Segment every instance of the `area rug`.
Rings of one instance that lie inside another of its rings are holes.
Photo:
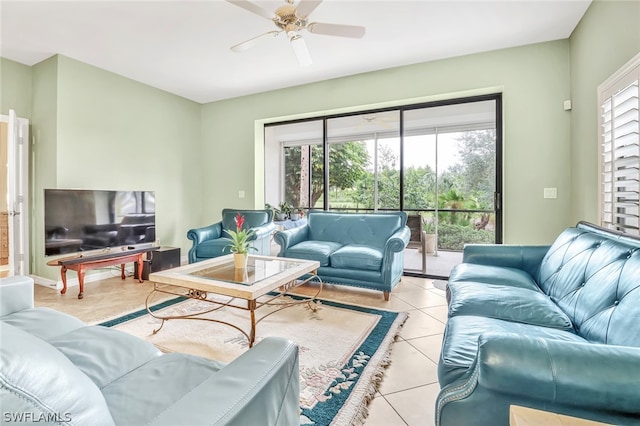
[[[389,363],[391,346],[407,317],[407,313],[387,311],[323,300],[315,302],[315,312],[305,303],[276,312],[257,324],[256,343],[268,336],[286,337],[298,344],[300,353],[300,425],[362,425],[367,415],[367,404],[373,397],[383,377],[385,368]],[[150,316],[146,310],[140,310],[99,324],[113,327],[151,342],[164,352],[184,352],[226,362],[230,362],[249,348],[246,337],[232,327],[210,322],[179,319],[166,321],[161,330],[155,335],[151,332],[160,326],[161,321]],[[194,313],[210,305],[206,302],[181,298],[176,298],[154,305],[151,310],[163,316]],[[245,330],[249,329],[248,312],[231,308],[225,308],[207,315],[239,325]],[[263,307],[257,311],[258,317],[275,308]]]

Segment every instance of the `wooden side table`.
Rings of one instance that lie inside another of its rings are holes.
[[[515,405],[510,405],[510,426],[612,426],[605,423],[554,413]]]
[[[126,277],[125,272],[125,264],[131,262],[137,263],[138,281],[142,284],[143,255],[158,248],[152,248],[136,249],[110,253],[104,253],[92,255],[79,255],[57,259],[48,262],[47,265],[52,266],[61,266],[61,276],[63,287],[60,294],[65,294],[67,290],[67,285],[66,274],[67,270],[73,270],[77,272],[79,284],[79,290],[78,299],[82,299],[84,291],[84,279],[86,270],[116,265],[121,265],[121,277],[124,281]]]

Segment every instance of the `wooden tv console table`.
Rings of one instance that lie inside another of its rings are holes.
[[[66,270],[73,270],[77,272],[79,284],[79,290],[78,299],[82,299],[84,290],[84,278],[86,270],[116,265],[121,265],[121,278],[125,280],[125,263],[134,262],[138,264],[138,281],[142,284],[143,257],[145,253],[159,249],[156,247],[150,247],[148,248],[143,248],[86,255],[82,254],[53,260],[48,262],[47,265],[52,266],[61,266],[61,276],[63,287],[60,294],[65,294],[67,289]]]

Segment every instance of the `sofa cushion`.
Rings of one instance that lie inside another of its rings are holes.
[[[214,375],[224,367],[223,363],[186,354],[170,353],[154,359],[103,388],[102,392],[112,411],[115,423],[125,425],[138,425],[147,424],[181,399],[200,384]],[[131,395],[135,395],[135,404],[131,400]],[[216,398],[213,393],[210,398]],[[207,421],[202,418],[203,424]]]
[[[449,282],[462,281],[469,281],[483,283],[496,284],[523,288],[537,291],[539,289],[533,277],[523,270],[507,267],[467,263],[463,263],[455,266],[450,275]]]
[[[153,344],[118,330],[97,326],[86,326],[50,340],[50,343],[66,356],[69,360],[95,383],[99,388],[103,387],[154,358],[163,355]]]
[[[577,333],[592,342],[640,347],[640,329],[636,326],[638,319],[636,312],[640,302],[640,286],[638,279],[640,272],[640,241],[628,238],[624,238],[586,224],[581,224],[576,228],[568,228],[558,237],[543,260],[539,278],[540,286],[569,317],[573,323]]]
[[[352,244],[348,244],[334,251],[330,256],[330,265],[335,268],[348,268],[368,270],[379,271],[381,268],[383,256],[383,252],[378,248],[362,245]]]
[[[60,352],[43,340],[0,320],[0,386],[2,390],[2,400],[0,404],[4,407],[15,406],[8,404],[19,398],[22,402],[20,408],[30,407],[28,411],[39,417],[60,416],[65,424],[72,425],[115,425],[104,398],[98,387]]]
[[[570,332],[554,328],[542,327],[536,325],[517,323],[491,318],[464,315],[452,317],[448,320],[443,339],[441,351],[441,357],[438,367],[439,381],[441,388],[463,376],[475,360],[478,348],[478,339],[485,332],[498,333],[510,333],[517,336],[527,336],[531,338],[541,338],[586,343],[587,341],[581,337]]]
[[[230,229],[236,232],[236,226],[235,219],[237,214],[239,213],[244,217],[245,221],[242,229],[248,229],[260,226],[271,222],[273,213],[269,210],[245,210],[223,209],[222,214],[222,229]]]
[[[330,256],[343,245],[339,243],[330,241],[325,241],[307,240],[309,241],[304,241],[286,249],[284,253],[285,257],[312,260],[320,262],[320,266],[330,266]]]
[[[500,285],[470,282],[454,282],[449,284],[451,298],[449,306],[449,316],[464,315],[474,315],[566,330],[573,330],[573,326],[567,315],[546,295],[539,290],[533,290],[507,285]]]
[[[219,238],[205,241],[198,245],[196,249],[196,256],[199,258],[210,258],[217,257],[231,253],[229,246],[233,243],[229,238]]]
[[[400,212],[368,214],[348,214],[329,212],[317,212],[311,211],[308,215],[309,239],[313,240],[338,242],[342,245],[351,244],[367,245],[384,249],[387,240],[396,232],[404,227],[406,223],[406,213]]]

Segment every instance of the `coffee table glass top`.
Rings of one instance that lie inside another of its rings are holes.
[[[222,281],[250,286],[266,279],[274,276],[288,269],[296,267],[300,264],[294,261],[276,258],[272,259],[257,259],[249,256],[246,269],[237,269],[234,265],[233,258],[226,262],[207,268],[195,271],[188,274],[190,275],[207,278],[214,280]]]

